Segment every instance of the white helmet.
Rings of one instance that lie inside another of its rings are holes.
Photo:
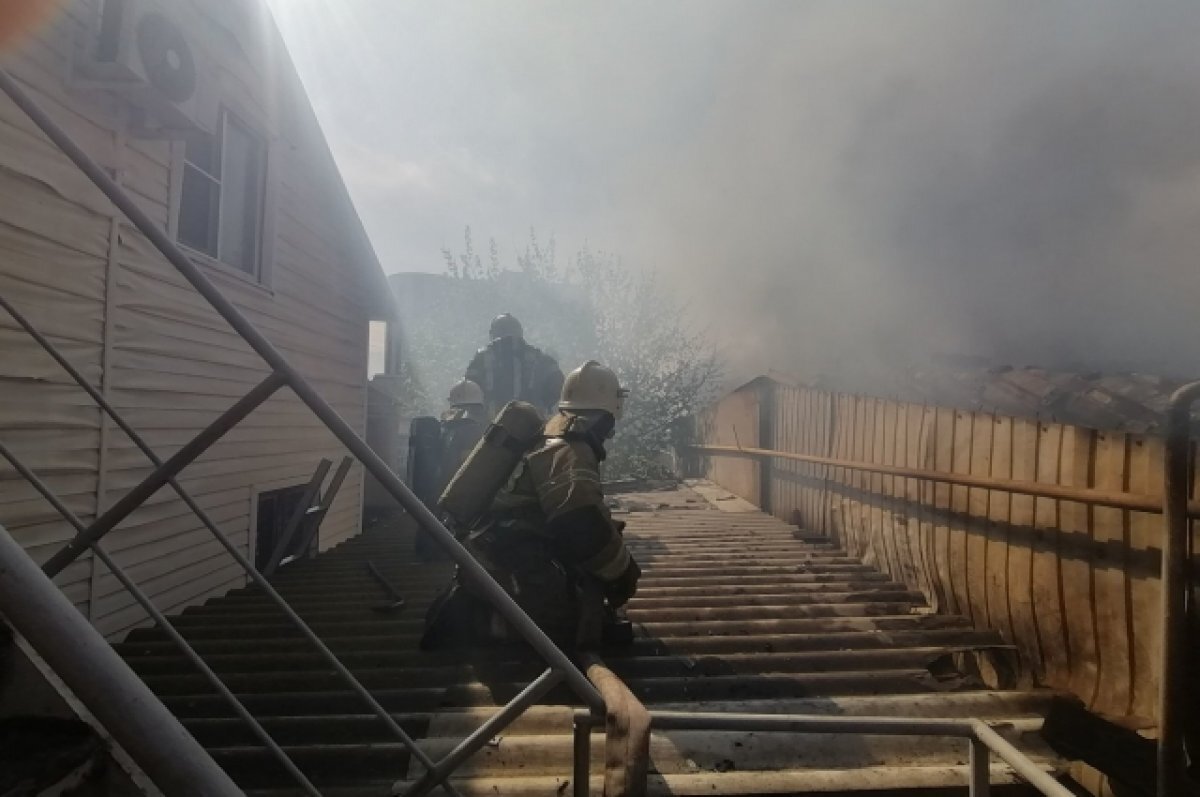
[[[448,402],[451,406],[480,405],[484,404],[484,394],[479,385],[473,381],[464,379],[449,389]]]
[[[490,339],[495,340],[501,338],[510,338],[523,339],[523,328],[519,321],[515,317],[510,314],[505,313],[496,317],[491,323],[489,331]]]
[[[560,400],[558,405],[560,409],[578,410],[601,410],[611,413],[615,419],[620,419],[623,409],[623,401],[629,392],[621,388],[617,377],[613,371],[595,361],[588,361],[565,377]]]

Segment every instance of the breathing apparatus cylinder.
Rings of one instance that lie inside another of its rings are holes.
[[[438,502],[438,507],[451,518],[459,529],[470,529],[490,507],[495,496],[510,478],[523,457],[539,440],[545,421],[534,405],[520,401],[512,401],[502,408],[457,472],[448,483]]]
[[[439,482],[439,466],[441,459],[441,439],[440,424],[437,418],[426,416],[420,416],[412,419],[410,423],[408,447],[407,474],[408,484],[416,495],[428,506],[432,507],[437,497],[437,489]]]

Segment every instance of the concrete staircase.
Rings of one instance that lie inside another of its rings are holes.
[[[628,522],[627,536],[645,574],[629,613],[639,632],[634,645],[604,658],[649,707],[780,713],[977,717],[1007,722],[1013,739],[1054,772],[1062,766],[1035,735],[1049,694],[989,689],[973,674],[978,662],[1003,661],[1005,649],[997,634],[973,630],[964,618],[932,615],[920,597],[827,543],[701,486],[701,493],[683,486],[616,498]],[[285,597],[432,756],[443,754],[544,668],[520,650],[490,650],[468,661],[460,654],[417,651],[425,606],[448,578],[449,568],[414,561],[411,528],[375,528],[321,556],[286,567],[274,580]],[[178,626],[326,795],[386,795],[394,782],[417,777],[418,766],[262,596],[247,588],[179,615]],[[775,734],[671,732],[653,736],[651,790],[661,794],[929,793],[965,784],[966,744],[952,740]],[[299,790],[206,683],[155,629],[136,630],[117,648],[249,794],[294,795]],[[467,795],[559,795],[567,793],[571,764],[571,695],[561,689],[503,733],[457,772],[455,784]],[[370,561],[404,593],[408,604],[395,613],[377,611],[387,596],[365,569]],[[1011,782],[1010,772],[996,764],[995,783]],[[592,761],[598,790],[600,735]]]

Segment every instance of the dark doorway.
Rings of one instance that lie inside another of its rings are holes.
[[[259,493],[257,509],[255,560],[255,567],[261,571],[267,564],[287,525],[293,517],[299,504],[303,501],[307,488],[305,483],[293,486]],[[283,553],[281,562],[302,553],[300,549],[304,538],[304,523],[294,532],[287,548]]]

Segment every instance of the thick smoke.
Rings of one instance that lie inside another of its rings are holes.
[[[700,134],[663,165],[646,164],[658,230],[648,229],[661,263],[671,263],[707,309],[728,350],[746,365],[787,369],[857,387],[879,387],[880,378],[939,354],[969,355],[1000,363],[1200,375],[1200,330],[1195,309],[1200,289],[1200,5],[1073,2],[1007,2],[990,4],[947,2],[746,6],[728,35],[728,47]]]
[[[623,254],[627,263],[655,268],[675,283],[731,359],[734,377],[773,368],[877,390],[890,374],[923,364],[931,355],[966,355],[1001,364],[1200,375],[1200,79],[1200,3],[1111,0],[905,0],[901,2],[693,2],[376,4],[346,0],[366,41],[374,75],[355,93],[335,45],[298,59],[388,270],[437,270],[439,246],[456,244],[468,222],[480,240],[495,236],[507,255],[530,225],[558,234],[561,252],[583,243]]]

